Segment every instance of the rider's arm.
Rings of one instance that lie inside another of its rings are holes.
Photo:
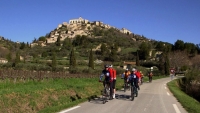
[[[124,78],[125,74],[123,73],[121,76],[121,78]]]
[[[99,79],[101,82],[104,75],[103,73],[102,73],[99,78]]]

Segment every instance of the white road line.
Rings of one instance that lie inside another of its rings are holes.
[[[167,89],[166,86],[165,89]]]
[[[80,107],[81,106],[76,106],[74,107],[73,107],[69,109],[59,112],[60,113],[65,113],[75,109]]]
[[[169,95],[170,97],[170,95],[167,91],[167,95]]]
[[[174,110],[175,108],[176,113],[181,113],[176,104],[173,104]]]

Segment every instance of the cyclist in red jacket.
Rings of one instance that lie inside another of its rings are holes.
[[[113,74],[113,98],[115,98],[115,94],[116,90],[115,91],[116,79],[116,70],[112,67],[114,66],[110,65],[109,68],[112,72]]]
[[[135,73],[138,79],[138,90],[140,90],[139,83],[140,85],[141,76],[140,71],[136,69],[136,72]]]

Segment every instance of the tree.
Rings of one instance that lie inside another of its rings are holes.
[[[24,49],[26,45],[23,41],[20,45],[20,49]]]
[[[72,48],[70,55],[70,67],[76,67],[76,60],[74,50],[74,48]]]
[[[106,46],[103,42],[101,45],[101,49],[100,47],[101,51],[101,55],[104,56],[107,50]]]
[[[89,62],[88,67],[92,68],[93,70],[94,68],[94,61],[92,49],[91,48],[89,58]]]
[[[139,54],[137,49],[136,63],[136,66],[140,66],[139,58]]]
[[[70,50],[72,46],[71,39],[67,38],[65,38],[63,42],[62,49]]]
[[[165,75],[169,75],[170,73],[169,74],[170,63],[169,59],[168,54],[165,54],[165,65],[164,63],[165,67]]]
[[[113,45],[112,47],[111,45],[111,51],[109,56],[109,60],[113,62],[118,60],[117,53],[118,46]]]
[[[41,41],[45,42],[46,41],[46,37],[42,36],[41,37],[40,36],[38,40]]]
[[[184,42],[181,40],[177,40],[174,45],[175,49],[175,50],[179,50],[183,51],[184,49]]]
[[[60,35],[59,35],[56,42],[55,41],[56,45],[57,46],[61,46],[61,39],[60,41],[61,37]]]
[[[148,59],[149,55],[149,51],[151,50],[151,46],[146,42],[142,42],[139,48],[140,48],[140,53],[139,51],[140,57],[141,59],[146,60]]]
[[[6,57],[9,63],[12,59],[11,52],[9,52]]]
[[[57,63],[56,59],[56,55],[54,51],[52,54],[52,71],[55,71],[56,69]]]
[[[20,61],[20,55],[18,51],[16,54],[15,63],[16,66]]]

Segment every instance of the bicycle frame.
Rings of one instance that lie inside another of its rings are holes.
[[[133,101],[135,96],[137,97],[138,95],[137,89],[134,83],[135,82],[131,82],[130,86],[131,88],[131,101]]]
[[[110,97],[110,88],[109,90],[110,86],[109,84],[105,82],[105,85],[102,93],[103,103],[104,105]]]

